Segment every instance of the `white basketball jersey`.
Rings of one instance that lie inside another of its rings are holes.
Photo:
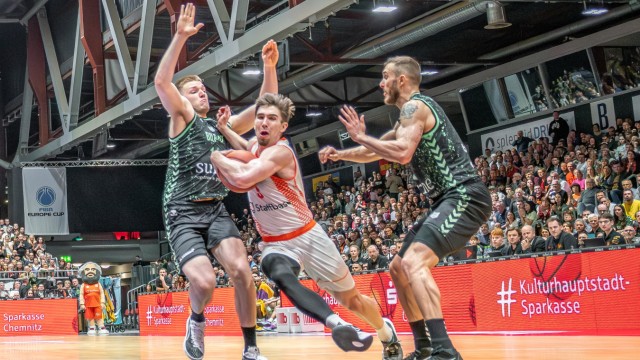
[[[291,152],[295,166],[295,175],[290,179],[283,179],[274,175],[259,183],[247,193],[251,212],[256,224],[257,229],[263,240],[268,242],[288,240],[305,233],[314,227],[315,222],[306,202],[299,166],[294,153],[287,140],[283,138],[273,146],[282,146]],[[259,147],[257,143],[250,150],[255,156],[259,157],[258,151]]]

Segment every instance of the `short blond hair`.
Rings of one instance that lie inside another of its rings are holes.
[[[177,80],[175,84],[177,88],[182,93],[182,89],[186,83],[193,81],[198,81],[202,83],[203,83],[203,81],[199,76],[195,75],[187,75]]]
[[[412,57],[408,56],[397,56],[389,58],[384,64],[384,68],[388,66],[386,65],[393,64],[393,70],[396,76],[404,75],[411,81],[415,83],[415,85],[420,85],[422,80],[420,63]]]

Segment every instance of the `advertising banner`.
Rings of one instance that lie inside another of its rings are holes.
[[[27,300],[12,300],[0,301],[0,312],[3,316],[0,320],[0,336],[29,336],[52,335],[78,335],[78,324],[77,299],[29,299]]]
[[[152,335],[181,336],[185,335],[185,325],[187,318],[191,313],[189,302],[188,292],[176,292],[145,295],[138,296],[140,335],[145,336]],[[234,299],[234,288],[217,288],[214,292],[212,301],[205,308],[206,326],[205,335],[241,335],[240,323],[236,313]]]
[[[66,168],[24,168],[22,173],[23,181],[23,190],[25,227],[26,233],[35,234],[60,235],[69,234],[67,204],[67,191]]]
[[[512,127],[486,133],[481,135],[481,140],[482,150],[489,148],[493,153],[499,150],[504,151],[513,148],[512,144],[515,140],[517,131],[522,130],[524,135],[525,136],[536,140],[541,137],[548,137],[551,143],[551,138],[548,131],[548,127],[554,117],[549,117],[542,119],[524,123],[520,123]],[[561,113],[560,116],[567,121],[570,129],[576,129],[574,112],[572,110],[571,112]]]
[[[476,264],[462,264],[434,268],[433,275],[441,291],[443,313],[448,330],[456,332],[560,332],[578,334],[640,335],[640,311],[626,311],[640,307],[640,270],[635,261],[640,255],[640,249],[633,249],[547,256],[518,259],[497,258],[493,261]],[[410,332],[407,317],[398,301],[397,290],[391,280],[389,273],[355,275],[356,285],[361,292],[375,300],[382,315],[391,318],[399,332]],[[374,331],[371,327],[337,303],[333,297],[320,289],[312,280],[305,280],[304,285],[320,294],[325,300],[341,317],[366,331]],[[282,296],[282,306],[293,306],[288,298]]]

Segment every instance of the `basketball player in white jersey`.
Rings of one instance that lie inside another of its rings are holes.
[[[265,244],[263,252],[262,269],[292,301],[302,312],[324,324],[332,330],[332,338],[343,351],[366,351],[372,343],[372,337],[351,325],[334,313],[320,295],[305,287],[298,281],[298,274],[302,268],[323,289],[327,291],[341,304],[374,327],[383,345],[383,359],[402,359],[402,351],[394,327],[390,320],[381,318],[374,300],[359,293],[350,272],[333,243],[319,225],[314,221],[305,199],[299,167],[292,148],[282,136],[295,109],[291,100],[281,95],[265,94],[256,101],[255,137],[248,141],[239,136],[226,126],[229,110],[224,108],[218,112],[218,128],[235,149],[249,150],[257,158],[243,165],[226,157],[226,151],[214,151],[210,157],[214,167],[234,186],[248,190],[248,197],[253,218]]]

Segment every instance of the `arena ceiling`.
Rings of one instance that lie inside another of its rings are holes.
[[[280,89],[297,103],[297,112],[290,129],[294,135],[335,121],[336,107],[347,102],[364,111],[383,106],[378,85],[382,64],[389,56],[402,54],[416,57],[430,75],[424,75],[422,87],[439,100],[454,117],[460,114],[456,90],[488,79],[488,75],[513,70],[506,64],[569,44],[584,48],[598,44],[589,42],[592,35],[620,26],[618,43],[639,46],[638,36],[629,35],[637,30],[640,5],[637,1],[580,1],[566,0],[544,1],[506,0],[501,2],[510,27],[486,30],[488,10],[497,4],[491,1],[425,1],[411,0],[379,1],[327,0],[197,0],[197,21],[205,23],[204,29],[190,40],[183,68],[179,74],[196,73],[204,76],[213,109],[222,104],[231,104],[236,111],[252,103],[259,90],[261,77],[242,75],[247,70],[259,66],[258,51],[267,39],[286,40],[288,48],[288,67],[281,68]],[[0,116],[6,134],[2,154],[7,166],[10,162],[76,159],[131,159],[162,158],[167,156],[167,119],[151,84],[155,69],[171,38],[171,14],[181,0],[26,0],[22,1],[0,0]],[[92,65],[84,53],[78,33],[79,4],[99,3],[99,26],[85,25],[100,31],[105,73],[106,103],[96,115],[96,89]],[[38,29],[44,45],[48,117],[42,119],[37,92],[33,94],[25,85],[27,62],[27,29]],[[583,16],[584,7],[598,4],[610,10],[601,16]],[[374,5],[393,5],[398,9],[387,13],[373,12]],[[613,40],[605,36],[597,39]],[[321,115],[309,117],[312,112]]]

